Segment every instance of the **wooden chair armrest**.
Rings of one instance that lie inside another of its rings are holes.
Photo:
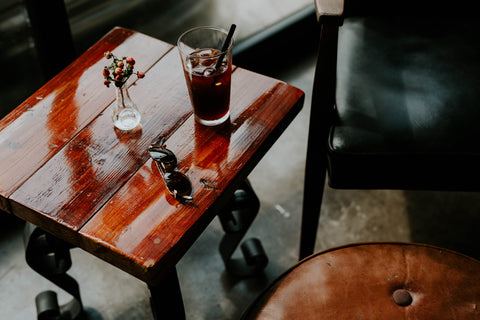
[[[421,1],[413,0],[315,0],[316,12],[318,21],[323,24],[329,21],[334,21],[341,24],[345,17],[358,16],[381,16],[385,17],[392,16],[405,16],[429,18],[439,16],[449,18],[468,18],[477,17],[476,12],[476,1],[464,0],[458,0],[454,5],[452,1],[424,0]]]
[[[344,10],[344,0],[315,0],[317,18],[320,23],[324,23],[327,21],[337,22],[337,23],[341,24],[343,14]]]

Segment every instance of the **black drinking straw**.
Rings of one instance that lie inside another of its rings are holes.
[[[215,69],[215,72],[219,68],[223,60],[227,50],[230,44],[234,32],[236,28],[236,24],[232,24],[229,31],[222,48],[222,53],[217,62],[214,69]]]

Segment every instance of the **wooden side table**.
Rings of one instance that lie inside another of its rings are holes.
[[[240,68],[235,69],[232,76],[231,119],[221,127],[209,128],[196,124],[193,117],[179,54],[174,46],[134,31],[122,28],[115,28],[8,115],[0,121],[0,208],[36,225],[49,234],[71,245],[79,247],[144,281],[151,289],[155,309],[171,308],[174,304],[169,301],[176,298],[179,314],[184,313],[176,277],[175,265],[248,175],[258,162],[302,108],[304,96],[302,91],[283,82]],[[102,54],[111,50],[118,56],[133,56],[136,60],[135,70],[146,72],[145,78],[129,84],[129,91],[142,113],[142,129],[127,133],[115,130],[111,118],[114,90],[103,85],[102,68],[108,64]],[[193,184],[193,205],[184,205],[175,200],[167,191],[155,164],[150,158],[146,148],[157,136],[163,136],[168,148],[175,152],[178,159],[178,170],[187,175]],[[201,181],[207,181],[216,188],[209,188]]]

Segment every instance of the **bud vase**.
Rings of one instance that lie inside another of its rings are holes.
[[[128,88],[126,84],[121,87],[115,87],[116,91],[116,100],[114,104],[113,109],[112,119],[115,127],[121,130],[128,131],[133,129],[140,124],[141,116],[139,111],[136,105],[132,100],[129,95]]]

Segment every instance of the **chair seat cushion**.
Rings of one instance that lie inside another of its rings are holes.
[[[479,319],[480,312],[480,261],[455,252],[431,246],[405,243],[363,243],[334,248],[308,257],[293,267],[276,280],[252,305],[244,314],[243,320],[269,320],[296,319],[309,320],[332,319],[338,320],[367,319],[386,319],[390,320],[423,319],[449,320],[454,319]]]
[[[375,18],[347,18],[339,33],[337,72],[337,120],[332,128],[328,143],[330,186],[340,188],[371,188],[480,190],[480,145],[478,141],[480,134],[480,23],[468,20],[456,24],[445,19],[441,21],[425,20],[419,21],[391,17],[387,19]]]

